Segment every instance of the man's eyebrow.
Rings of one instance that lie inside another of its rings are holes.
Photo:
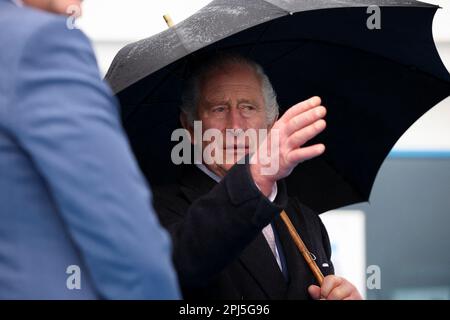
[[[220,105],[231,106],[231,100],[227,100],[219,99],[216,100],[212,99],[205,99],[205,101],[208,107],[211,107]],[[237,104],[246,103],[253,105],[257,107],[259,107],[259,103],[255,100],[246,98],[240,98],[242,99],[238,99]]]
[[[251,104],[255,106],[259,106],[259,105],[255,100],[244,98],[240,98],[242,99],[238,99],[238,104],[243,103],[247,103]]]
[[[229,106],[231,103],[231,101],[229,100],[223,100],[217,99],[219,100],[209,99],[205,99],[206,104],[211,107],[214,106],[221,105],[225,105]]]

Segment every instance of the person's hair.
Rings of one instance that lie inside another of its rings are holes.
[[[261,66],[255,62],[247,58],[237,54],[231,53],[218,53],[199,64],[190,75],[185,84],[182,95],[182,103],[180,107],[181,111],[184,112],[190,125],[197,119],[197,113],[198,101],[200,93],[200,87],[201,81],[205,81],[204,76],[214,70],[226,70],[226,67],[232,65],[242,65],[247,66],[253,69],[260,82],[266,110],[267,118],[267,123],[270,124],[276,119],[279,114],[279,106],[277,100],[276,94],[268,77]]]

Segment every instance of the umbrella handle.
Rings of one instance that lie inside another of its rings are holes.
[[[311,255],[300,236],[297,232],[291,221],[285,211],[283,210],[280,215],[288,230],[294,242],[308,265],[320,286],[322,285],[324,277],[321,271],[314,260],[311,257]]]
[[[169,28],[170,28],[174,25],[173,21],[170,16],[169,14],[165,14],[164,16],[163,14],[163,17],[165,21]]]

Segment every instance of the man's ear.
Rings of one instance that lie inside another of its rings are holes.
[[[179,117],[182,127],[188,131],[190,135],[190,138],[191,144],[194,144],[194,129],[187,116],[185,112],[181,111],[183,112],[180,112],[180,117]]]

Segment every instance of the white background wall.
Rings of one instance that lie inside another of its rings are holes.
[[[104,75],[118,50],[126,44],[150,36],[166,29],[167,27],[162,17],[165,13],[169,13],[175,23],[183,20],[208,3],[210,0],[166,0],[162,1],[146,0],[85,0],[83,6],[83,17],[76,23],[92,40],[101,70]],[[395,146],[395,150],[432,151],[450,151],[450,98],[448,98],[431,110],[414,124],[404,135]],[[443,7],[436,14],[433,26],[433,32],[438,49],[442,59],[448,70],[450,70],[450,1],[446,0],[426,1]]]

